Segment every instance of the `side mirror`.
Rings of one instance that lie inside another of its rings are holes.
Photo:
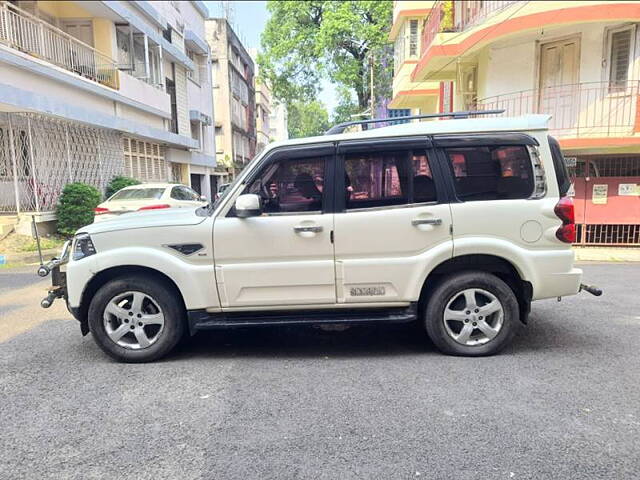
[[[261,204],[261,199],[258,195],[254,194],[243,194],[238,197],[235,202],[235,208],[236,214],[238,218],[246,218],[261,215],[262,211]]]
[[[203,202],[204,202],[208,201],[207,197],[204,195],[200,195],[199,200]]]

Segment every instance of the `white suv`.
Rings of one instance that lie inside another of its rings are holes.
[[[581,287],[581,270],[573,268],[574,256],[571,247],[575,234],[572,200],[565,195],[571,185],[558,143],[547,134],[548,116],[536,115],[516,118],[459,119],[405,124],[358,132],[272,143],[249,165],[214,205],[195,209],[133,213],[108,222],[92,224],[79,230],[64,255],[42,270],[54,269],[54,288],[43,302],[45,307],[56,297],[64,297],[72,314],[80,321],[82,334],[90,333],[107,354],[122,361],[140,362],[158,359],[173,349],[183,335],[207,329],[268,325],[422,321],[432,342],[444,353],[470,356],[491,355],[506,346],[527,318],[532,300],[577,294]]]

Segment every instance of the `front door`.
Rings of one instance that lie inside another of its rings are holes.
[[[547,113],[553,115],[550,128],[565,129],[571,129],[577,126],[577,114],[579,106],[579,92],[578,85],[579,79],[580,43],[578,38],[573,38],[541,44],[540,49],[539,105],[539,113]]]
[[[253,193],[262,196],[264,214],[260,216],[243,219],[235,217],[233,208],[226,206],[214,222],[214,247],[216,280],[223,310],[253,306],[285,307],[294,305],[319,306],[334,304],[336,299],[333,245],[331,241],[333,222],[330,174],[333,170],[334,146],[328,145],[323,147],[280,151],[272,153],[246,182],[241,193]]]
[[[335,240],[337,299],[339,303],[391,303],[416,301],[419,296],[425,273],[452,256],[451,217],[449,204],[444,200],[444,192],[440,186],[436,161],[426,146],[428,140],[411,138],[376,142],[356,142],[340,144],[336,186],[336,197]]]

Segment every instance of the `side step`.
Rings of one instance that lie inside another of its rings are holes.
[[[381,308],[375,309],[367,308],[312,310],[260,311],[240,312],[217,312],[213,313],[202,310],[196,310],[188,311],[188,317],[190,333],[192,334],[199,330],[272,325],[296,325],[346,323],[366,323],[389,322],[398,323],[409,322],[417,319],[417,303],[411,303],[409,307],[399,308]]]

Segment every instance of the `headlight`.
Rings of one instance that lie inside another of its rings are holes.
[[[95,248],[89,235],[87,234],[80,234],[75,237],[72,256],[73,260],[79,260],[86,257],[90,256],[96,253]]]

